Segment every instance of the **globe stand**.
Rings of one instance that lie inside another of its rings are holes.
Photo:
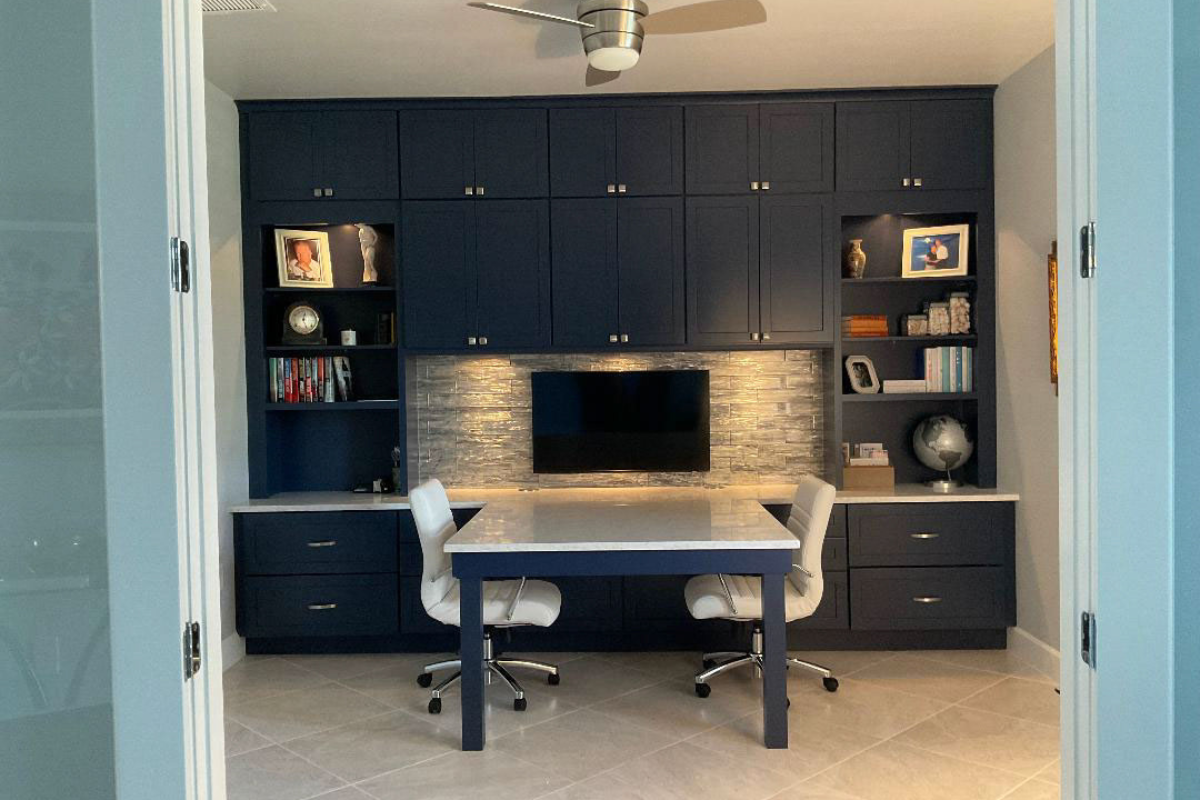
[[[951,474],[950,470],[946,470],[946,478],[929,481],[925,485],[936,493],[950,494],[962,487],[962,483],[954,479]]]

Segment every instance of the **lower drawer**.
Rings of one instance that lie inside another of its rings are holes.
[[[240,603],[244,604],[244,637],[354,636],[395,634],[399,629],[399,603],[397,577],[393,574],[372,575],[255,577],[246,579]]]
[[[999,567],[941,568],[886,568],[854,569],[850,571],[852,626],[855,630],[993,629],[1015,624],[1011,588],[1006,578],[1006,569]]]

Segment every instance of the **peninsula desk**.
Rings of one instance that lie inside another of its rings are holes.
[[[482,599],[482,582],[486,579],[569,576],[692,575],[707,573],[760,574],[763,584],[764,665],[762,677],[765,745],[769,748],[788,747],[784,582],[800,542],[756,500],[736,498],[710,491],[678,489],[641,489],[631,492],[607,489],[580,489],[517,495],[489,503],[446,544],[455,576],[461,581],[462,749],[481,750],[485,744]]]

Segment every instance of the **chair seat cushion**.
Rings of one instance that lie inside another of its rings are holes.
[[[731,609],[725,592],[716,574],[694,576],[685,586],[685,599],[691,615],[696,619],[724,619],[757,620],[762,618],[761,578],[757,577],[730,575],[725,576],[736,607],[736,613]],[[785,579],[785,620],[790,622],[811,616],[817,604],[806,598],[792,582]]]
[[[520,580],[504,580],[500,581],[485,581],[483,585],[483,624],[489,626],[520,626],[527,625],[547,627],[555,622],[560,612],[561,604],[561,593],[553,583],[537,580],[528,580],[517,604],[511,619],[507,618],[509,607],[520,586]],[[460,623],[460,583],[455,581],[450,591],[439,603],[428,609],[429,615],[440,622],[457,627]]]

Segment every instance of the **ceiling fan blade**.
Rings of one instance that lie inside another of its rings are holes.
[[[555,22],[585,28],[595,28],[593,24],[580,21],[576,19],[547,13],[490,2],[470,2],[469,6],[536,19],[542,21]]]
[[[767,11],[759,0],[706,0],[651,14],[641,22],[647,34],[688,34],[720,31],[756,25],[767,21]]]
[[[602,85],[616,80],[621,76],[622,72],[612,72],[599,70],[589,65],[586,75],[585,82],[586,86],[591,87]]]

